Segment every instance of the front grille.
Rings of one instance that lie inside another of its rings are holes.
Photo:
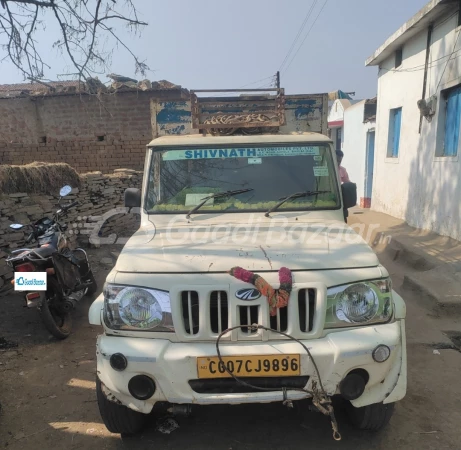
[[[316,303],[316,289],[302,289],[298,291],[298,304],[299,324],[301,332],[311,332],[313,329],[314,320]]]
[[[190,380],[189,384],[194,392],[201,394],[215,394],[238,393],[263,392],[261,390],[243,385],[239,383],[233,378],[219,378],[221,379]],[[240,379],[255,386],[267,389],[271,391],[279,391],[285,388],[296,388],[301,389],[305,387],[309,380],[309,376],[294,376],[290,377],[272,377],[268,378],[260,377],[242,377]]]
[[[199,294],[195,291],[181,291],[181,305],[183,321],[183,324],[186,334],[193,335],[197,334],[199,331]]]
[[[210,320],[211,328],[212,332],[220,334],[229,327],[229,314],[228,299],[227,292],[223,291],[212,291],[210,298]]]
[[[254,305],[250,306],[238,306],[239,316],[239,325],[241,325],[241,333],[249,335],[256,334],[258,330],[251,328],[252,324],[258,323],[259,319],[259,305]]]
[[[287,306],[282,308],[278,308],[277,310],[277,314],[274,316],[269,316],[270,326],[271,329],[283,332],[286,332],[288,328],[288,310]]]
[[[194,339],[202,341],[215,341],[217,336],[229,329],[233,329],[232,333],[228,333],[223,336],[223,340],[279,340],[285,338],[279,333],[288,333],[296,338],[307,339],[312,339],[320,336],[323,328],[323,318],[326,289],[322,283],[313,283],[300,285],[292,291],[289,303],[287,307],[276,309],[276,315],[270,316],[270,307],[266,298],[262,296],[258,299],[244,300],[238,298],[231,294],[227,285],[203,286],[182,286],[169,294],[175,304],[173,319],[178,336],[187,341]],[[273,330],[274,332],[253,328],[254,323]]]

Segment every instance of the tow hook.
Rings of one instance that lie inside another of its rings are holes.
[[[192,410],[192,405],[188,404],[173,404],[167,411],[171,414],[175,416],[182,416],[187,417],[191,414]]]
[[[292,408],[294,407],[293,403],[289,398],[288,400],[287,389],[285,388],[283,388],[283,405],[287,407],[288,408]]]

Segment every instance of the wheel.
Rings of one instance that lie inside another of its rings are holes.
[[[90,296],[96,293],[98,287],[94,276],[86,258],[86,255],[81,251],[74,251],[74,255],[78,261],[79,266],[79,270],[82,281],[91,283],[90,284],[87,289],[86,295]],[[83,254],[83,258],[81,255],[79,254]]]
[[[84,281],[87,281],[91,283],[88,287],[87,290],[86,295],[90,296],[95,294],[98,288],[97,283],[95,279],[94,275],[90,269],[86,278],[88,278]]]
[[[72,327],[72,317],[70,312],[59,308],[59,305],[63,303],[62,295],[59,283],[55,277],[48,277],[47,284],[47,289],[45,295],[45,299],[40,306],[39,310],[42,321],[49,332],[58,339],[63,340],[67,338],[70,335]]]
[[[146,414],[140,413],[129,408],[123,405],[118,404],[108,400],[102,390],[102,384],[98,376],[96,379],[96,388],[98,405],[101,417],[107,429],[112,433],[122,434],[124,436],[131,436],[141,431],[146,426],[149,416]]]
[[[394,411],[394,403],[385,404],[381,403],[374,404],[358,408],[353,407],[349,402],[348,409],[348,415],[351,421],[356,428],[363,430],[378,431],[387,425],[391,418]]]

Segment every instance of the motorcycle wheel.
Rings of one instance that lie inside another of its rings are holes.
[[[83,259],[80,255],[81,252],[75,252],[74,254],[79,261],[79,270],[83,281],[91,283],[90,284],[87,289],[86,295],[90,296],[96,293],[98,288],[96,280],[87,260],[85,254]]]
[[[91,295],[95,294],[98,288],[94,275],[90,268],[88,275],[87,276],[87,281],[91,282],[92,283],[88,286],[86,294],[87,295],[91,296]]]
[[[40,315],[46,329],[56,338],[62,340],[66,339],[71,333],[72,325],[72,317],[70,312],[59,311],[56,305],[63,301],[61,290],[57,279],[53,277],[48,277],[47,284],[47,289],[45,298],[40,307]]]

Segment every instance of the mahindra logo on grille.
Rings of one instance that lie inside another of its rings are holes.
[[[250,301],[255,300],[261,297],[261,293],[256,289],[252,288],[246,288],[238,291],[235,294],[238,299]]]

